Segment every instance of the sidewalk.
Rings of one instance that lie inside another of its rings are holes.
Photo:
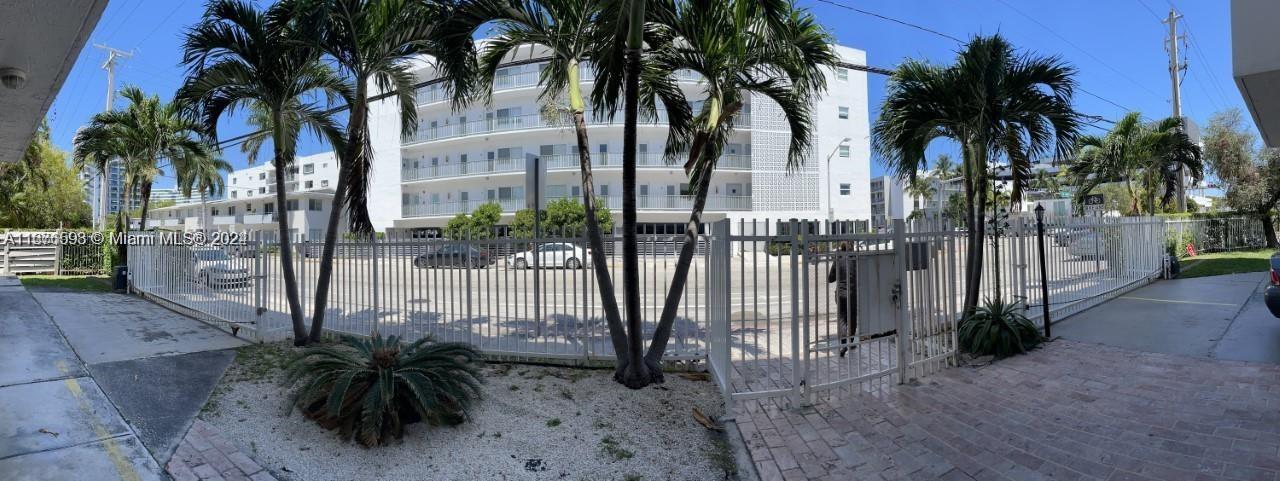
[[[91,479],[138,481],[167,479],[160,468],[174,452],[227,365],[235,358],[232,349],[246,343],[207,325],[139,299],[121,294],[40,289],[28,291],[14,277],[0,277],[0,344],[7,347],[0,351],[0,480],[48,480]]]

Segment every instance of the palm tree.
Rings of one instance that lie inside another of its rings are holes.
[[[372,159],[368,122],[371,84],[399,104],[402,135],[411,135],[418,125],[414,81],[408,60],[423,54],[439,57],[445,53],[439,42],[435,27],[438,23],[423,20],[442,17],[446,12],[434,3],[408,0],[292,0],[289,6],[298,17],[317,22],[320,46],[346,78],[352,93],[346,130],[346,149],[341,153],[332,209],[329,216],[317,280],[310,334],[310,342],[318,342],[321,338],[341,214],[344,205],[352,232],[371,235],[373,229],[367,205]]]
[[[497,69],[516,55],[517,49],[532,46],[549,51],[551,57],[539,80],[542,91],[539,99],[554,110],[564,98],[568,104],[563,110],[570,117],[576,136],[588,241],[593,252],[604,253],[604,244],[596,213],[597,207],[585,115],[587,107],[581,75],[586,61],[601,42],[598,24],[607,4],[590,0],[545,0],[538,2],[515,0],[472,0],[460,4],[443,38],[449,52],[442,63],[443,78],[454,87],[458,99],[465,103],[489,100]],[[594,255],[592,262],[613,347],[620,366],[629,362],[628,331],[624,328],[606,256]],[[474,52],[473,36],[478,28],[492,24],[496,34],[485,43],[478,55]],[[687,106],[682,101],[665,104],[671,124],[677,123],[682,106],[687,113]],[[477,80],[468,83],[468,75],[475,75]],[[635,337],[641,335],[638,329],[631,332]]]
[[[927,207],[928,203],[937,195],[937,188],[934,179],[921,176],[913,179],[908,179],[906,189],[916,204],[911,216],[918,218],[922,211],[920,206],[923,205]]]
[[[1018,202],[1030,176],[1031,159],[1042,157],[1049,152],[1063,158],[1072,152],[1080,127],[1080,118],[1071,106],[1075,69],[1058,58],[1016,53],[1013,47],[998,34],[988,37],[973,37],[959,54],[955,65],[944,67],[910,59],[898,67],[890,80],[880,114],[873,127],[874,148],[900,177],[913,178],[926,169],[925,150],[934,139],[948,138],[960,144],[962,154],[961,173],[965,180],[965,195],[968,232],[964,315],[968,316],[977,305],[983,264],[984,215],[987,201],[988,170],[991,163],[1002,156],[1007,160],[1012,174],[1011,201]]]
[[[147,95],[137,87],[129,86],[120,90],[120,96],[129,102],[124,109],[104,112],[94,115],[89,124],[77,134],[77,138],[87,141],[95,137],[112,136],[120,141],[120,147],[131,152],[130,161],[123,165],[127,187],[122,194],[128,198],[121,208],[127,211],[135,188],[141,197],[140,228],[145,230],[149,205],[149,197],[155,178],[162,173],[165,164],[177,170],[190,158],[196,158],[208,155],[209,148],[198,138],[200,125],[185,115],[180,105],[176,102],[164,103],[155,95]],[[100,167],[110,168],[105,164]]]
[[[1148,213],[1153,214],[1158,211],[1156,200],[1157,192],[1164,188],[1162,203],[1167,208],[1177,188],[1179,167],[1190,170],[1197,181],[1204,174],[1200,148],[1184,132],[1182,119],[1171,117],[1152,123],[1142,123],[1140,112],[1131,112],[1117,122],[1109,132],[1102,136],[1082,136],[1076,161],[1070,165],[1069,171],[1079,188],[1076,193],[1076,204],[1103,182],[1123,181],[1132,201],[1131,210],[1136,214]]]
[[[777,104],[790,128],[788,167],[794,169],[802,163],[812,142],[811,100],[825,88],[825,68],[834,64],[838,58],[830,46],[831,38],[812,16],[786,3],[739,0],[691,0],[676,5],[675,15],[668,17],[666,27],[674,39],[653,49],[652,56],[658,70],[669,73],[685,69],[701,74],[706,98],[694,120],[689,144],[689,157],[683,166],[692,186],[693,205],[684,239],[652,341],[645,355],[645,368],[652,382],[662,382],[660,364],[684,290],[716,163],[751,94],[759,94]]]
[[[207,213],[206,199],[221,196],[225,189],[225,181],[223,174],[232,170],[232,166],[224,160],[215,156],[210,155],[197,158],[193,158],[186,162],[183,169],[178,170],[176,174],[177,185],[184,197],[189,198],[195,193],[199,194],[201,203],[201,224],[203,229],[208,230],[208,224],[203,217]]]
[[[933,172],[935,177],[937,177],[939,181],[945,181],[953,177],[956,173],[956,167],[948,154],[939,154],[934,162]]]
[[[219,120],[238,109],[256,106],[269,114],[277,204],[283,212],[286,205],[285,175],[295,159],[297,141],[304,130],[326,139],[339,151],[346,145],[342,130],[317,98],[333,102],[337,96],[350,100],[351,94],[345,82],[320,61],[321,51],[315,45],[316,32],[305,30],[307,23],[294,21],[292,11],[277,4],[262,12],[245,0],[212,0],[201,21],[188,32],[184,44],[184,63],[189,67],[189,76],[178,97],[188,101],[198,113],[208,136],[216,139]],[[296,345],[305,345],[308,339],[294,271],[288,215],[277,215],[282,268]]]

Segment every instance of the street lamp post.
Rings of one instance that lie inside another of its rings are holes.
[[[1045,338],[1051,338],[1051,323],[1049,303],[1050,299],[1049,295],[1045,241],[1044,216],[1045,210],[1043,204],[1038,204],[1034,210],[1036,219],[1040,270],[1040,277],[1042,301],[1042,317],[1044,328]]]
[[[833,205],[831,201],[831,180],[832,176],[831,165],[831,161],[833,157],[840,149],[842,147],[847,145],[847,144],[852,138],[844,137],[826,158],[827,178],[827,203],[829,224],[834,222],[834,212]]]

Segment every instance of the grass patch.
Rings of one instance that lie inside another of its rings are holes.
[[[548,427],[552,427],[552,428],[560,426],[562,423],[560,419],[558,418],[552,418],[546,422],[546,426]]]
[[[619,441],[611,436],[606,436],[600,440],[601,451],[607,456],[615,461],[619,461],[634,458],[634,453],[621,446]]]
[[[44,275],[20,276],[21,283],[28,288],[43,288],[75,290],[94,292],[112,292],[109,276],[66,276]]]
[[[1259,249],[1257,250],[1247,250],[1211,253],[1181,260],[1183,265],[1179,278],[1189,278],[1265,271],[1269,270],[1269,258],[1275,251],[1271,249]]]

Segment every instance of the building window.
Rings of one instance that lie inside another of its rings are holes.
[[[305,189],[309,189],[313,188],[313,181],[309,180],[308,180],[304,182]]]
[[[851,154],[851,150],[850,146],[846,145],[840,145],[838,151],[839,149],[839,157],[844,158],[848,158]]]
[[[839,186],[839,195],[843,196],[847,196],[851,194],[851,184],[847,183],[841,183]]]
[[[259,175],[259,180],[265,180],[266,176],[266,173],[264,172],[260,172]]]
[[[297,199],[290,199],[286,201],[286,211],[298,211],[300,206]]]
[[[235,177],[233,177],[232,180],[233,185],[237,183],[237,178]]]
[[[235,199],[236,197],[237,199],[237,191],[232,190],[231,193],[231,198]]]
[[[327,180],[321,180],[321,182],[320,186],[323,188],[327,188],[329,185],[329,181]]]
[[[838,115],[839,119],[849,119],[849,108],[841,106],[842,107],[838,107]]]
[[[835,75],[837,80],[842,81],[848,81],[848,69],[844,68],[837,67],[835,70]]]
[[[265,194],[266,190],[266,188],[264,187],[259,187],[259,194]]]
[[[270,202],[264,204],[264,207],[263,212],[267,214],[270,214],[274,213],[274,203]]]
[[[230,215],[234,215],[236,214],[236,210],[235,206],[228,206],[227,210],[227,214]]]
[[[322,203],[320,199],[308,199],[308,210],[313,211],[322,211]]]
[[[315,170],[314,164],[304,164],[302,172],[304,174],[313,174]]]

